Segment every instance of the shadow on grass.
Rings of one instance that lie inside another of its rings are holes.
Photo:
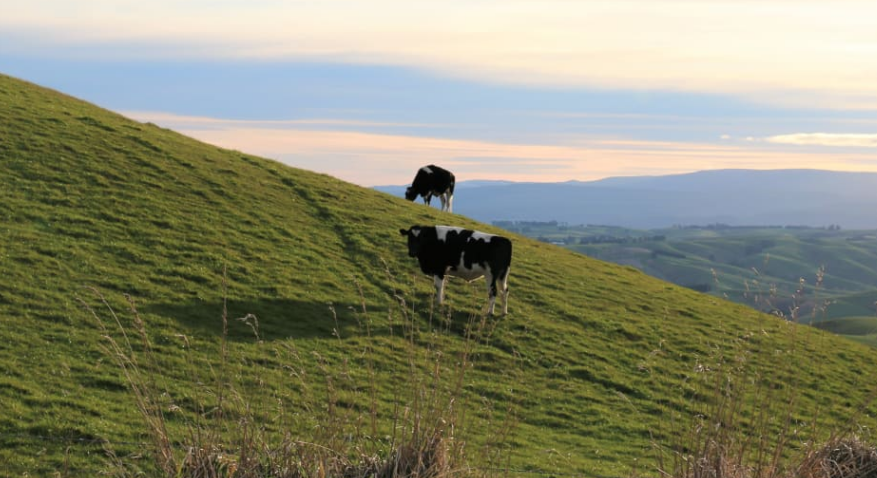
[[[227,303],[228,331],[228,339],[235,341],[251,341],[255,339],[255,331],[251,324],[256,325],[259,338],[264,341],[279,340],[290,338],[330,338],[334,336],[336,328],[342,338],[349,337],[363,333],[355,311],[346,306],[336,306],[333,314],[331,304],[287,299],[271,299],[235,300],[229,299]],[[140,307],[142,313],[158,315],[174,320],[193,330],[207,334],[222,335],[223,301],[199,301],[185,303],[157,304]],[[255,316],[256,320],[238,320],[249,316]]]
[[[268,341],[289,339],[332,338],[337,334],[343,339],[366,334],[366,318],[359,305],[343,304],[280,298],[227,299],[228,339],[235,341],[253,341],[256,335],[253,326],[257,323],[258,336],[261,340]],[[421,332],[440,331],[464,337],[474,322],[479,322],[484,312],[472,307],[465,297],[460,297],[463,303],[457,304],[453,299],[441,307],[429,303],[433,299],[430,293],[425,302],[419,302],[407,314],[414,314],[415,322],[403,326],[399,311],[395,305],[393,331],[388,327],[386,309],[369,309],[368,317],[381,323],[371,325],[369,334],[373,336],[404,335],[412,325]],[[222,335],[223,302],[219,299],[209,300],[195,300],[170,303],[143,304],[138,307],[140,313],[161,316],[178,323],[201,335]],[[496,321],[504,320],[500,314],[487,320]],[[238,320],[250,316],[255,316],[256,320]],[[472,297],[477,302],[482,298]]]

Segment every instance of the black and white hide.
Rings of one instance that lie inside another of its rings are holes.
[[[410,201],[414,201],[419,196],[423,196],[425,204],[429,205],[431,201],[432,196],[438,196],[442,203],[441,210],[443,211],[452,212],[452,202],[455,185],[455,176],[449,171],[434,165],[428,165],[419,169],[413,181],[411,186],[406,189],[405,198]]]
[[[445,276],[461,277],[469,282],[484,276],[487,282],[489,299],[488,314],[493,314],[497,293],[502,292],[503,314],[508,314],[508,287],[507,283],[512,255],[512,242],[506,237],[455,227],[443,226],[421,226],[415,225],[408,229],[400,229],[400,234],[407,237],[409,256],[418,259],[422,272],[434,276],[437,304],[443,303]]]

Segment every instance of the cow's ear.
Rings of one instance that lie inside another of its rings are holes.
[[[409,231],[405,229],[400,229],[399,231],[402,236],[407,236]]]

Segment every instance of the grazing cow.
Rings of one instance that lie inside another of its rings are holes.
[[[442,226],[420,226],[416,225],[407,230],[400,228],[400,235],[407,236],[409,257],[417,257],[422,271],[434,277],[438,305],[442,303],[446,275],[458,277],[471,281],[484,276],[488,285],[489,305],[487,313],[492,315],[498,291],[502,291],[503,315],[507,314],[508,287],[507,282],[512,254],[512,242],[504,237],[456,227]]]
[[[419,196],[423,196],[425,204],[429,205],[432,197],[434,195],[440,198],[442,204],[441,209],[443,211],[452,212],[452,202],[455,185],[455,176],[449,171],[434,165],[428,165],[419,169],[415,177],[411,186],[406,189],[405,198],[410,201],[414,201]]]

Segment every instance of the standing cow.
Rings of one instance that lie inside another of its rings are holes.
[[[456,227],[442,226],[421,226],[415,225],[408,229],[400,229],[400,235],[407,236],[409,257],[417,257],[421,269],[424,273],[433,275],[436,289],[436,298],[439,305],[443,302],[445,276],[449,275],[472,281],[481,277],[485,277],[488,287],[489,302],[488,313],[492,315],[498,290],[502,292],[503,314],[507,314],[508,288],[507,282],[512,254],[512,242],[504,237]]]
[[[428,165],[419,169],[415,177],[411,186],[406,189],[405,198],[410,201],[414,201],[419,196],[423,196],[425,204],[429,205],[433,195],[438,196],[442,204],[441,211],[452,212],[452,202],[455,185],[455,176],[449,171],[434,165]]]

